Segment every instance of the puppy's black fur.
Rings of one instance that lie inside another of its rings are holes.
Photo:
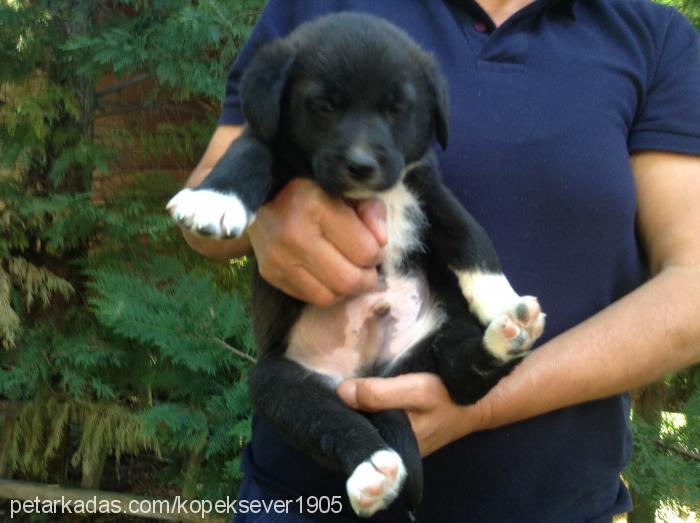
[[[480,301],[491,300],[478,285],[467,291],[471,275],[502,276],[498,259],[485,232],[440,182],[431,146],[434,136],[444,149],[448,140],[448,91],[433,59],[393,25],[368,15],[346,13],[324,17],[301,26],[286,38],[267,45],[254,56],[241,81],[241,96],[248,126],[196,191],[182,192],[169,206],[178,221],[204,234],[237,235],[248,225],[261,205],[273,197],[293,176],[309,176],[331,195],[360,198],[378,195],[395,207],[388,219],[404,223],[404,233],[414,238],[388,238],[397,242],[380,269],[388,282],[404,279],[427,282],[419,315],[435,314],[435,318],[398,356],[379,352],[376,357],[351,374],[389,376],[425,370],[440,375],[455,402],[464,404],[476,401],[508,373],[541,330],[543,319],[537,307],[518,302],[502,304],[520,331],[514,338],[504,335],[500,324],[492,328],[490,319],[478,318],[469,310],[480,310]],[[313,367],[297,355],[291,358],[292,331],[308,306],[276,290],[256,274],[253,284],[252,316],[260,360],[250,373],[250,395],[256,411],[270,420],[296,445],[323,465],[356,479],[347,487],[356,512],[366,516],[392,502],[398,492],[409,510],[416,508],[422,489],[421,457],[406,415],[401,410],[367,414],[350,410],[334,393],[340,376]],[[370,463],[378,451],[392,449],[397,452],[407,473],[385,489],[377,503],[365,499],[362,488],[372,483],[360,465]],[[197,192],[222,194],[242,209],[235,224],[225,215],[231,208],[224,208],[213,218],[198,208]],[[485,335],[487,325],[495,341]]]

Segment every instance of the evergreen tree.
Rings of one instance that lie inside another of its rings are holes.
[[[186,171],[195,163],[213,129],[222,99],[225,74],[261,8],[262,0],[202,0],[194,3],[175,0],[4,0],[0,2],[0,356],[0,476],[65,481],[79,476],[83,486],[98,487],[105,460],[143,453],[171,464],[163,484],[179,486],[186,495],[217,497],[233,492],[238,475],[238,455],[249,436],[250,414],[245,381],[254,350],[245,310],[244,263],[214,264],[189,251],[162,208],[182,182],[172,170]]]

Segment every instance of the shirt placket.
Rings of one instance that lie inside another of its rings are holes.
[[[544,0],[540,0],[522,9],[497,28],[486,12],[474,0],[469,0],[465,2],[453,2],[453,9],[472,50],[474,51],[477,69],[500,72],[511,72],[522,71],[526,61],[530,35],[527,28],[538,12],[544,8]]]

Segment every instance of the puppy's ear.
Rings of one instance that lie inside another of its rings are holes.
[[[438,142],[444,150],[448,146],[448,114],[449,100],[447,84],[446,80],[439,70],[435,60],[431,57],[427,57],[423,62],[423,72],[429,88],[432,100],[433,108],[433,116],[435,123],[435,131]]]
[[[241,80],[240,93],[243,112],[249,125],[263,140],[271,140],[276,136],[279,129],[283,93],[294,62],[294,54],[287,42],[281,40],[267,45],[257,52],[244,72]]]

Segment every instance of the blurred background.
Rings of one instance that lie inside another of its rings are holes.
[[[49,498],[59,492],[71,500],[94,494],[105,498],[225,499],[236,495],[240,478],[239,456],[250,434],[250,411],[246,389],[246,373],[253,360],[254,350],[247,314],[247,260],[216,264],[190,251],[163,208],[201,156],[221,110],[226,73],[263,7],[263,0],[0,0],[0,521],[9,520],[10,499]],[[633,394],[634,461],[624,473],[638,507],[629,522],[700,521],[700,370],[697,366]],[[107,515],[85,517],[25,514],[18,521],[146,521],[139,516]],[[700,0],[665,0],[683,11],[700,29]]]

